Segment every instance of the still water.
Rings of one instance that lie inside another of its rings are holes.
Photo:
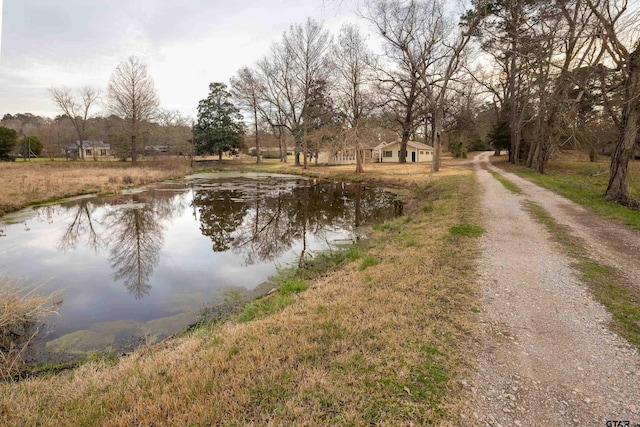
[[[236,300],[253,298],[265,290],[260,285],[281,267],[292,265],[318,252],[359,238],[359,225],[390,219],[402,213],[402,205],[393,194],[375,187],[273,174],[212,174],[191,176],[182,181],[160,184],[135,193],[108,197],[83,198],[17,215],[10,223],[0,225],[0,274],[28,284],[38,284],[41,294],[62,289],[62,302],[45,335],[37,342],[36,359],[53,361],[80,358],[92,351],[121,351],[142,342],[156,342],[182,330],[195,321],[203,308],[222,303],[231,296]]]

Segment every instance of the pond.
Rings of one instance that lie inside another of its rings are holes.
[[[62,289],[62,302],[45,335],[37,341],[33,358],[42,361],[63,361],[86,357],[88,352],[121,351],[135,347],[141,342],[157,342],[186,328],[195,321],[203,308],[222,304],[229,299],[246,301],[262,294],[273,286],[265,281],[281,267],[290,266],[316,253],[359,238],[361,224],[380,222],[402,214],[403,206],[392,193],[372,186],[282,175],[226,173],[198,175],[116,196],[81,198],[17,214],[0,227],[0,276],[21,279],[21,283],[38,284],[40,294]]]

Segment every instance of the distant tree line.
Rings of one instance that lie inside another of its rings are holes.
[[[376,34],[376,49],[356,25],[347,24],[334,36],[313,18],[291,25],[261,58],[237,71],[227,84],[212,81],[209,95],[199,102],[197,119],[190,130],[188,120],[174,113],[159,114],[153,83],[141,61],[133,57],[116,67],[106,94],[111,116],[96,118],[86,114],[100,94],[83,88],[73,97],[68,90],[50,91],[64,115],[46,121],[39,133],[24,126],[43,126],[27,114],[4,117],[2,125],[18,131],[18,137],[37,135],[46,150],[74,132],[79,141],[85,133],[110,140],[122,158],[135,159],[144,146],[162,140],[175,147],[193,144],[198,153],[218,154],[238,150],[243,144],[250,145],[258,163],[265,151],[275,151],[283,162],[293,150],[296,164],[305,167],[322,152],[333,154],[353,153],[357,172],[363,172],[363,149],[394,140],[400,140],[400,162],[406,162],[408,140],[419,140],[435,147],[431,171],[439,171],[441,151],[448,149],[455,156],[465,156],[467,151],[491,148],[508,151],[510,161],[544,173],[553,154],[564,147],[587,151],[593,161],[602,153],[612,156],[610,180],[605,198],[630,206],[640,207],[629,195],[627,177],[629,161],[636,155],[640,104],[640,42],[634,30],[640,23],[640,11],[628,0],[472,0],[467,10],[455,10],[442,0],[364,0],[359,3],[360,20]],[[132,105],[149,107],[142,111],[133,111]]]

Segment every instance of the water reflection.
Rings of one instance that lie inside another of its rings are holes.
[[[74,252],[81,246],[96,253],[103,248],[107,250],[113,280],[121,282],[136,300],[147,296],[151,290],[150,279],[159,263],[166,227],[163,222],[182,216],[190,203],[202,234],[211,240],[213,252],[230,252],[242,258],[245,266],[274,261],[297,245],[299,249],[297,260],[301,264],[309,254],[308,239],[311,234],[316,240],[329,241],[333,232],[349,232],[347,239],[357,239],[358,227],[364,222],[379,221],[402,214],[402,204],[382,189],[356,184],[349,185],[328,181],[285,178],[281,177],[242,178],[217,179],[213,185],[207,180],[194,180],[190,196],[186,189],[154,190],[132,195],[83,199],[38,209],[38,220],[50,222],[64,211],[69,219],[56,247],[63,252]]]
[[[358,226],[364,221],[373,221],[393,217],[402,213],[402,205],[389,194],[380,189],[325,181],[309,181],[273,180],[265,181],[247,180],[239,185],[237,178],[228,184],[222,182],[214,190],[210,188],[196,190],[192,202],[198,211],[201,231],[212,240],[214,252],[231,250],[244,259],[245,265],[275,260],[298,243],[302,246],[298,259],[301,263],[307,255],[307,241],[310,234],[320,240],[328,240],[328,233],[338,230],[351,231],[356,238]]]
[[[35,210],[35,217],[22,217],[19,223],[2,225],[0,240],[0,266],[4,275],[23,278],[28,283],[43,284],[42,293],[64,288],[64,301],[55,320],[55,328],[46,338],[43,351],[60,359],[89,351],[97,351],[108,346],[119,348],[142,337],[150,342],[180,331],[196,319],[201,308],[215,303],[222,289],[232,289],[240,295],[255,296],[252,289],[278,271],[275,266],[304,261],[307,257],[336,243],[358,239],[359,225],[366,222],[380,222],[402,213],[402,206],[392,195],[378,188],[301,178],[260,174],[256,175],[240,175],[224,178],[218,175],[157,186],[140,193],[107,197],[79,199]]]
[[[76,249],[82,238],[86,238],[86,246],[96,252],[101,245],[101,242],[95,227],[94,228],[93,212],[95,208],[95,204],[86,199],[77,202],[74,208],[75,212],[73,219],[66,229],[65,233],[61,237],[58,247],[61,251],[74,250]],[[55,208],[50,208],[42,210],[48,217],[52,217],[50,211]]]
[[[149,294],[151,288],[149,281],[160,260],[159,254],[164,244],[164,228],[162,221],[182,215],[186,207],[184,200],[173,192],[151,191],[130,196],[110,197],[98,199],[85,199],[43,209],[41,215],[48,217],[54,216],[54,212],[62,207],[74,212],[58,243],[58,249],[63,252],[76,250],[79,244],[88,248],[97,253],[103,246],[109,250],[108,260],[113,272],[112,276],[114,281],[122,281],[125,287],[134,298],[139,299]]]

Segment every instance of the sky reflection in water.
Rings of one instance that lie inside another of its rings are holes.
[[[52,330],[40,344],[39,352],[49,354],[40,358],[67,359],[109,346],[125,347],[140,337],[155,341],[184,329],[203,307],[221,302],[227,292],[251,295],[251,290],[276,272],[276,266],[292,264],[339,241],[356,239],[359,224],[386,220],[401,213],[402,205],[389,193],[377,188],[279,175],[253,174],[218,174],[154,187],[136,194],[77,200],[37,209],[34,216],[20,223],[2,226],[5,235],[0,237],[0,273],[31,283],[42,284],[41,293],[64,288],[63,301]]]

